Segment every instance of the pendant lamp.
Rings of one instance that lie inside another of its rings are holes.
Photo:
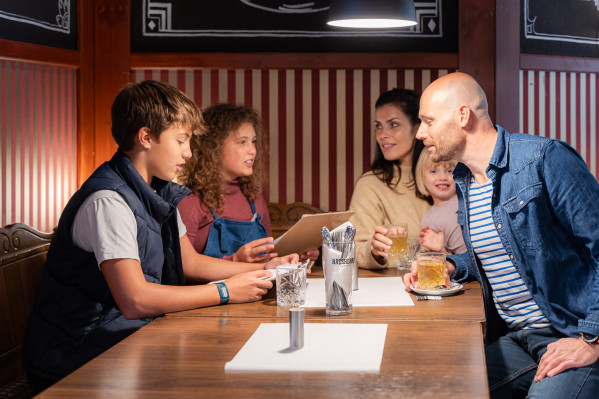
[[[417,24],[415,13],[414,0],[330,0],[329,18],[327,24],[339,27],[362,28],[392,28],[412,26]]]

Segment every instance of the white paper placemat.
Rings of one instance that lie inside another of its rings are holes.
[[[289,323],[262,323],[233,359],[224,366],[226,371],[240,370],[251,371],[330,371],[379,372],[386,336],[387,324],[304,323],[304,347],[300,349],[293,349],[289,347],[290,342]]]
[[[381,306],[415,306],[409,294],[405,290],[402,277],[377,277],[375,278],[358,278],[358,290],[352,292],[352,307]],[[309,278],[307,282],[306,303],[301,307],[325,307],[325,294],[324,279],[320,278]]]

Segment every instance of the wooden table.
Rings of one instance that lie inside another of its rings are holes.
[[[372,398],[395,397],[418,398],[488,398],[488,392],[485,370],[481,325],[472,321],[385,321],[388,327],[380,373],[332,372],[225,372],[224,367],[242,347],[262,321],[256,318],[170,317],[159,318],[99,356],[42,393],[39,398],[185,398],[189,397],[228,398]],[[327,319],[327,322],[340,323],[348,322],[361,323],[365,320]]]
[[[463,290],[452,296],[445,297],[440,301],[416,301],[416,295],[411,294],[415,306],[389,307],[354,307],[352,315],[338,316],[352,321],[359,320],[436,320],[459,321],[472,321],[484,323],[485,318],[481,288],[479,282],[472,282],[464,285]],[[288,309],[277,307],[275,290],[273,287],[262,301],[243,304],[233,304],[203,308],[167,314],[167,317],[237,317],[266,319],[271,318],[288,319]],[[359,278],[394,276],[401,276],[396,268],[377,270],[359,270]],[[324,308],[306,308],[305,318],[311,320],[330,320],[336,317],[327,317]],[[314,267],[310,278],[323,278],[322,267]]]

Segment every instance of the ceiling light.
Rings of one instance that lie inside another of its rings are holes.
[[[330,4],[328,25],[340,27],[361,28],[392,28],[412,26],[417,24],[415,13],[414,0],[331,0]]]

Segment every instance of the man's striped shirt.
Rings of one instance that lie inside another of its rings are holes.
[[[471,180],[469,198],[469,222],[471,239],[474,251],[480,261],[493,290],[493,297],[496,308],[510,330],[515,330],[546,327],[550,325],[549,321],[544,315],[532,297],[525,284],[506,251],[498,235],[497,228],[502,229],[501,225],[495,226],[492,216],[491,204],[493,189],[491,180],[480,185]]]

